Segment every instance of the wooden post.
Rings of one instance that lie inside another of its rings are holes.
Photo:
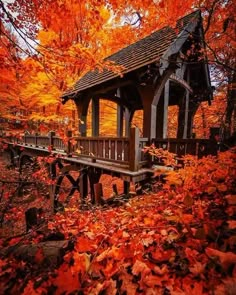
[[[95,204],[99,204],[101,203],[101,199],[103,195],[102,183],[95,183],[94,186],[95,202]]]
[[[185,108],[184,123],[183,138],[185,139],[187,138],[188,130],[188,124],[189,108],[189,100],[190,94],[189,90],[186,90],[185,103]],[[189,84],[190,77],[189,70],[188,68],[187,70],[187,83]]]
[[[179,98],[179,102],[178,107],[179,107],[178,116],[178,122],[177,133],[177,137],[178,139],[182,139],[184,134],[184,128],[185,112],[185,101],[186,91],[185,91],[183,96]]]
[[[69,155],[72,151],[72,146],[70,140],[70,139],[72,136],[72,131],[71,130],[67,130],[67,131],[66,135],[68,139],[67,146],[67,154]]]
[[[164,88],[164,108],[163,113],[164,111],[163,118],[163,138],[167,138],[168,122],[168,114],[169,98],[169,90],[170,86],[169,88],[170,81],[168,79],[167,81]]]
[[[164,126],[163,127],[164,121],[164,90],[158,102],[156,110],[156,121],[154,122],[151,123],[156,125],[156,138],[163,138],[163,134]]]
[[[87,133],[87,118],[88,117],[84,116],[81,115],[79,119],[79,124],[78,128],[79,130],[80,136],[85,137],[86,137]]]
[[[128,195],[130,191],[130,182],[126,181],[124,181],[123,184],[123,191],[125,195]]]
[[[143,136],[146,137],[153,139],[151,138],[156,138],[156,133],[157,109],[156,105],[151,104],[151,102],[148,102],[144,104],[143,123]]]
[[[139,168],[139,131],[137,127],[130,129],[130,140],[129,157],[129,169],[132,171],[137,171]]]
[[[123,106],[121,104],[117,104],[117,135],[118,137],[122,137],[123,135],[123,117],[124,113],[123,110]],[[122,92],[121,94],[121,89],[119,88],[117,88],[117,92],[116,95],[121,101]]]
[[[189,92],[190,91],[186,90],[185,103],[185,108],[184,123],[183,138],[184,139],[188,138],[187,137],[188,131],[188,123],[189,107]]]
[[[92,101],[92,136],[99,136],[99,99],[97,98],[93,98]]]
[[[49,141],[49,145],[51,148],[52,150],[53,148],[53,138],[55,135],[55,131],[51,131],[48,133]]]
[[[199,102],[193,101],[192,102],[192,98],[191,96],[189,100],[189,104],[188,121],[187,134],[187,138],[194,138],[193,131],[193,123],[194,117],[196,113],[199,106]]]
[[[128,137],[129,137],[130,125],[131,125],[130,123],[130,119],[131,113],[128,108],[125,108],[124,116],[125,118],[125,136]]]
[[[99,181],[101,174],[101,170],[96,168],[90,167],[88,170],[88,175],[90,188],[91,200],[92,204],[96,203],[95,202],[95,189],[94,185],[99,182]]]
[[[79,177],[79,186],[80,196],[83,203],[88,194],[88,177],[87,173],[83,172],[81,172],[81,175]]]
[[[123,107],[121,105],[117,105],[117,135],[118,137],[122,137],[123,135]]]

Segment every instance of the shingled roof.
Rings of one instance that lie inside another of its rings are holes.
[[[124,48],[105,59],[116,63],[124,68],[122,74],[128,73],[144,66],[158,61],[168,53],[168,49],[172,46],[175,41],[182,39],[181,44],[185,41],[191,29],[196,27],[191,24],[198,22],[200,15],[200,11],[196,11],[178,20],[177,26],[179,32],[178,36],[173,28],[167,26],[132,44]],[[104,71],[100,72],[98,70],[90,71],[87,73],[79,80],[75,83],[74,87],[65,92],[61,97],[65,99],[71,97],[76,94],[90,88],[113,79],[119,76],[117,73],[104,69]],[[185,34],[185,38],[183,38],[183,33]]]

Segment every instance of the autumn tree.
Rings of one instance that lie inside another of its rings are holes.
[[[236,52],[235,48],[236,42],[235,36],[236,22],[235,18],[236,6],[234,1],[209,0],[211,1],[200,1],[196,3],[202,10],[204,18],[205,30],[205,43],[211,70],[212,81],[216,88],[216,92],[215,95],[222,98],[218,105],[218,111],[222,111],[222,112],[219,118],[221,123],[216,125],[221,127],[223,135],[225,138],[229,137],[232,132],[236,130],[235,125],[236,104],[235,99],[235,83],[236,65],[235,61]],[[225,109],[221,104],[221,100],[225,101]],[[211,116],[214,112],[215,106],[213,106]]]
[[[1,22],[0,25],[1,30],[0,41],[0,63],[1,67],[0,74],[0,81],[1,79],[0,88],[1,98],[0,113],[1,115],[8,112],[9,108],[13,108],[16,103],[17,99],[19,74],[21,61],[20,60],[16,49],[12,42],[10,42],[8,36],[11,36],[12,40],[15,40],[14,36],[10,30],[5,28]]]
[[[111,9],[103,3],[91,1],[62,1],[40,1],[40,4],[36,1],[25,2],[17,0],[8,4],[0,1],[0,7],[3,17],[2,27],[10,26],[14,32],[13,37],[9,34],[4,33],[8,41],[12,47],[17,49],[24,60],[22,65],[28,73],[28,76],[21,75],[20,78],[22,88],[21,99],[22,105],[26,105],[30,107],[26,100],[30,100],[30,106],[41,104],[47,107],[50,103],[58,106],[58,101],[61,91],[63,91],[75,81],[81,74],[90,69],[97,68],[101,70],[105,67],[119,71],[119,68],[109,62],[104,62],[102,58],[112,52],[112,48],[110,40],[116,40],[116,49],[123,45],[126,37],[126,42],[131,39],[131,31],[123,29],[126,33],[121,41],[117,43],[117,33],[111,38],[113,25],[111,23]],[[103,47],[103,40],[108,41],[108,46]],[[2,45],[4,50],[7,50],[7,46]],[[118,27],[118,32],[121,33],[121,27]],[[11,83],[11,88],[13,88],[15,83]],[[20,95],[20,90],[18,89],[18,95]]]
[[[234,17],[235,5],[233,1],[213,0],[206,0],[198,1],[188,0],[183,2],[171,0],[165,1],[157,1],[149,0],[143,1],[137,0],[124,2],[119,0],[101,1],[90,0],[86,1],[33,0],[29,1],[24,0],[4,1],[0,0],[0,12],[2,17],[1,28],[1,39],[5,38],[21,59],[23,58],[27,66],[27,58],[34,59],[36,68],[43,74],[31,73],[33,88],[38,78],[40,82],[32,92],[34,98],[37,92],[42,98],[45,91],[46,95],[43,99],[46,107],[49,92],[55,100],[55,105],[58,105],[58,98],[61,92],[68,88],[82,75],[87,71],[96,68],[100,70],[107,68],[120,72],[120,68],[104,60],[105,57],[144,36],[166,25],[175,26],[176,20],[196,8],[201,9],[205,28],[205,48],[209,58],[213,80],[217,88],[221,87],[220,91],[224,90],[227,105],[223,125],[226,134],[229,134],[232,127],[232,118],[235,107],[235,91],[233,86],[235,82],[235,21]],[[21,85],[28,84],[23,90],[22,97],[27,100],[30,96],[30,78],[24,82],[22,74],[20,79]],[[8,50],[6,44],[1,43],[2,50]],[[7,83],[13,87],[16,83]],[[12,32],[6,28],[11,28]],[[26,66],[27,71],[30,69]],[[50,87],[51,91],[47,92]]]

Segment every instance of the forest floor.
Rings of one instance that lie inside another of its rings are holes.
[[[127,202],[120,202],[114,206],[93,206],[87,211],[78,209],[78,200],[74,199],[64,211],[53,215],[49,215],[49,201],[36,186],[27,190],[23,196],[13,199],[5,214],[3,225],[0,231],[1,254],[0,265],[0,294],[83,294],[132,295],[141,294],[154,295],[158,294],[169,295],[199,295],[203,294],[220,295],[236,295],[236,212],[235,175],[232,169],[235,163],[235,152],[233,161],[227,154],[222,161],[218,160],[215,168],[206,161],[203,168],[212,172],[207,174],[211,180],[218,175],[218,180],[206,186],[203,191],[202,181],[206,181],[205,176],[192,173],[195,182],[188,189],[183,185],[177,185],[176,176],[172,176],[176,185],[161,184],[155,193],[151,192],[130,198]],[[25,228],[24,212],[30,207],[43,207],[42,224],[26,233]],[[1,156],[0,161],[1,179],[19,179],[18,171],[6,168],[6,163]],[[12,188],[5,185],[5,192],[2,196],[1,205],[11,197]],[[17,249],[23,246],[34,255],[17,255]],[[49,251],[52,259],[48,259],[48,244],[55,249]],[[36,251],[31,249],[37,244]],[[221,176],[225,177],[224,183]],[[108,180],[109,185],[113,182]]]

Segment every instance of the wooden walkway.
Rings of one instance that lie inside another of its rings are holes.
[[[50,156],[52,159],[49,170],[49,176],[55,183],[52,189],[53,203],[57,199],[62,181],[64,177],[70,181],[71,185],[71,189],[68,195],[70,197],[78,189],[82,198],[86,198],[89,192],[92,202],[95,202],[96,196],[96,190],[94,187],[99,181],[101,175],[106,174],[117,177],[123,180],[124,184],[124,195],[129,193],[130,183],[141,183],[150,180],[156,166],[163,163],[155,159],[143,151],[144,147],[153,144],[158,148],[164,149],[176,154],[180,157],[187,154],[191,154],[200,157],[216,153],[216,145],[212,142],[208,140],[198,139],[155,139],[151,142],[146,138],[139,137],[139,132],[137,128],[131,128],[129,137],[72,137],[70,133],[63,139],[51,132],[46,136],[25,134],[22,138],[9,136],[4,139],[11,157],[12,164],[22,166],[26,158],[32,158],[40,156],[45,157]],[[79,176],[75,180],[70,173],[73,171],[79,172]]]
[[[14,147],[20,147],[23,152],[24,149],[34,151],[36,154],[42,152],[56,154],[72,162],[77,161],[83,163],[89,163],[89,165],[102,168],[103,164],[113,170],[117,168],[128,170],[131,172],[135,172],[145,167],[150,167],[150,161],[143,151],[144,147],[153,144],[158,148],[174,153],[179,157],[183,156],[187,154],[195,155],[199,158],[211,154],[215,154],[216,150],[216,143],[206,139],[154,139],[150,141],[148,138],[139,137],[138,130],[137,128],[131,128],[130,137],[72,137],[70,133],[63,139],[55,135],[55,132],[49,132],[48,136],[26,134],[22,137],[9,136],[5,138],[6,143]]]

